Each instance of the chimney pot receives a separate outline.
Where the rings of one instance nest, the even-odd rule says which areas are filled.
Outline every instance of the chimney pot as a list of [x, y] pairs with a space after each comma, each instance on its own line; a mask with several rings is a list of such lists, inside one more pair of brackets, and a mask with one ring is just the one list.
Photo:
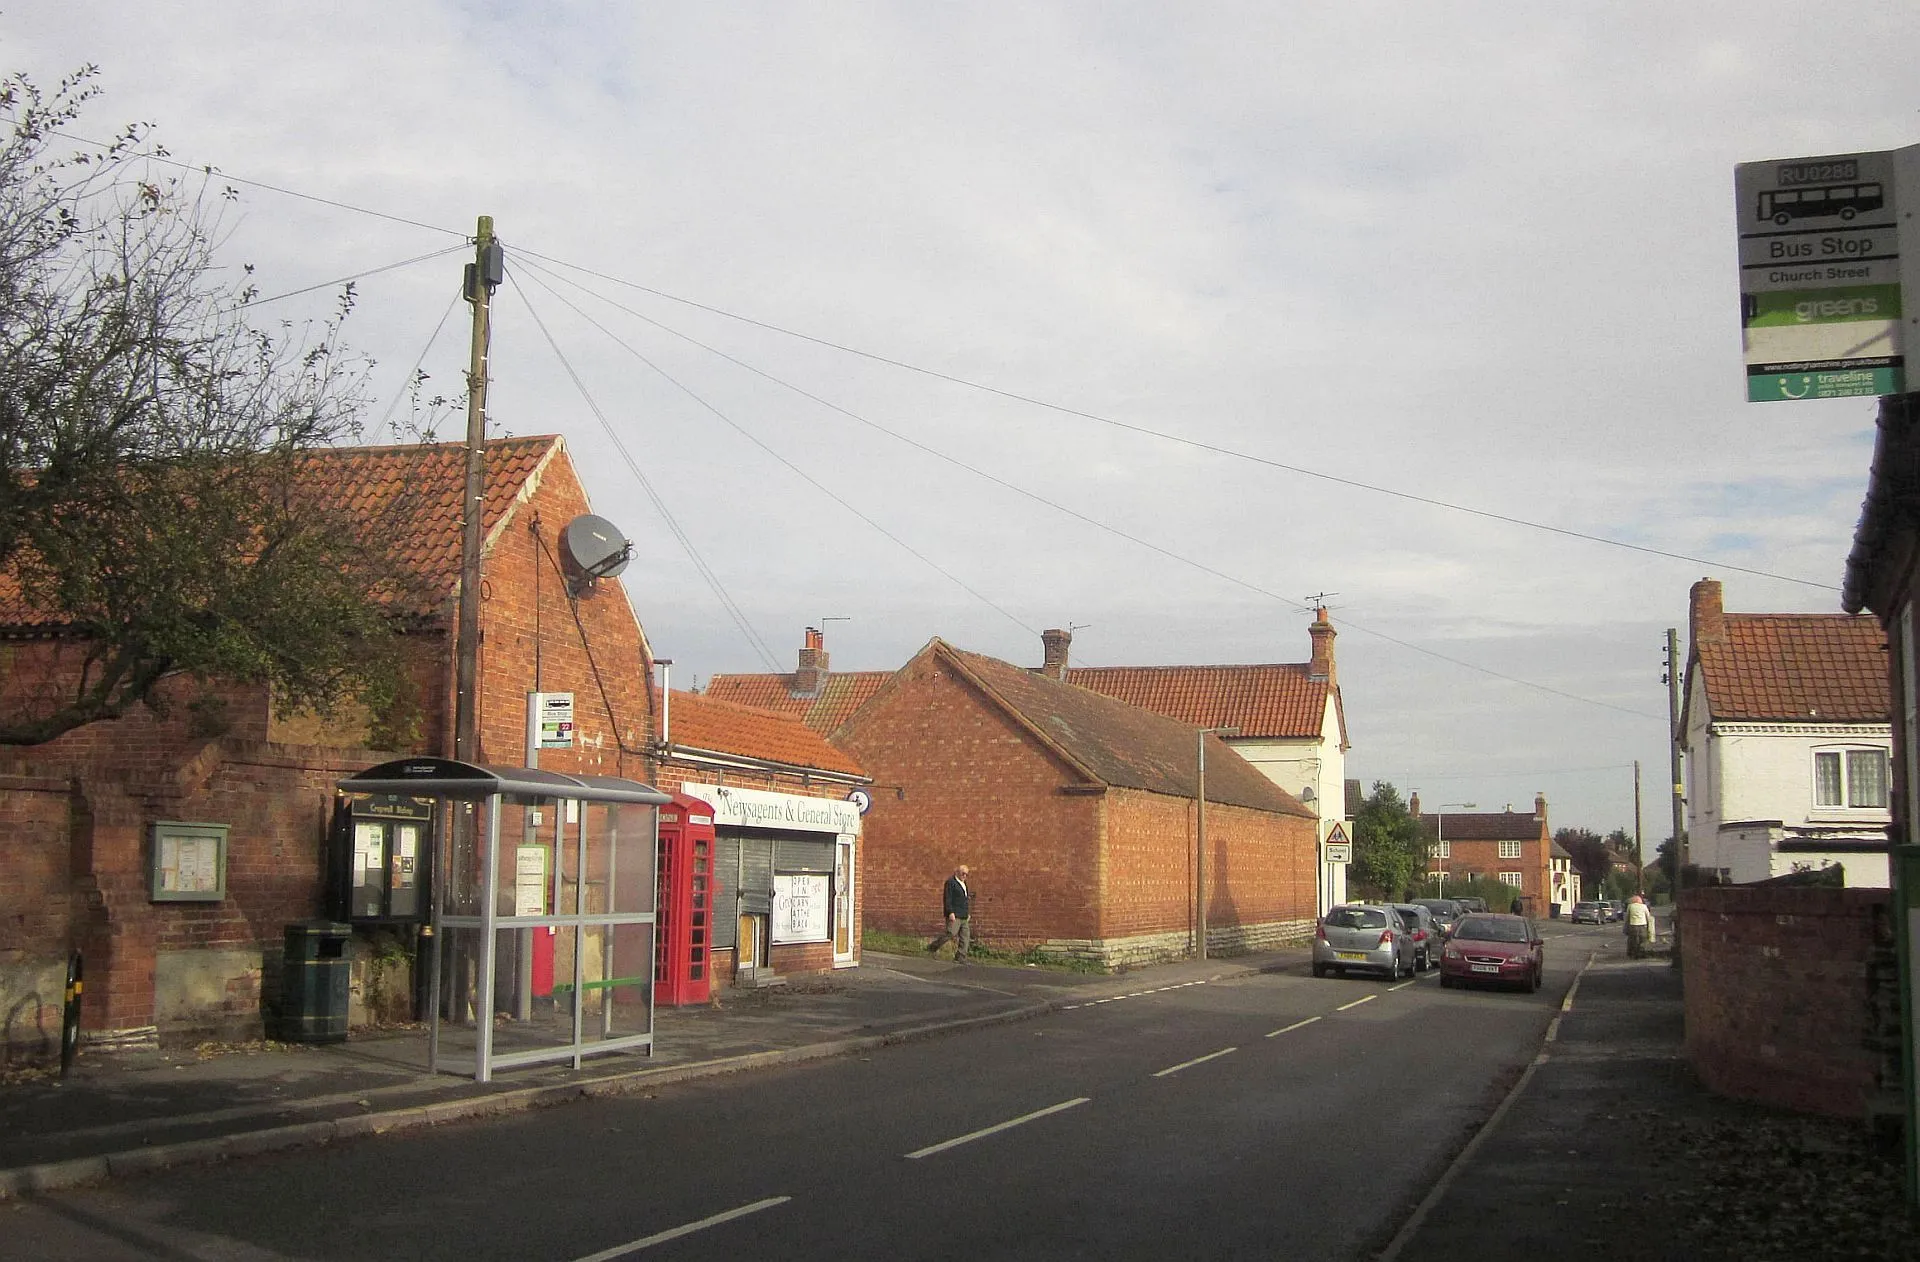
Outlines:
[[797, 664], [792, 691], [794, 696], [812, 696], [818, 694], [828, 673], [829, 656], [824, 647], [824, 635], [818, 628], [807, 627], [805, 634], [805, 645], [798, 653]]

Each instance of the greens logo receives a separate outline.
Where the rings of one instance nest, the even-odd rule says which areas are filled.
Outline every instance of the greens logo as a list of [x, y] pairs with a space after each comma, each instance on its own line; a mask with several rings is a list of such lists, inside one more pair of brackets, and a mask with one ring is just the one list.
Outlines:
[[1850, 320], [1872, 318], [1879, 314], [1880, 308], [1878, 300], [1872, 296], [1851, 298], [1799, 301], [1793, 308], [1795, 318], [1801, 323], [1838, 320]]

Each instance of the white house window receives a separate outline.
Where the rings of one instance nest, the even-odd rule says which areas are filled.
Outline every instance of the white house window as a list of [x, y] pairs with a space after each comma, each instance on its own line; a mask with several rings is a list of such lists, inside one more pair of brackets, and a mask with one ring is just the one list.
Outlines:
[[1501, 872], [1498, 877], [1501, 882], [1512, 887], [1519, 888], [1523, 886], [1524, 878], [1523, 872]]
[[1436, 843], [1433, 856], [1438, 859], [1450, 859], [1450, 849], [1451, 843], [1444, 840], [1441, 840]]
[[1814, 803], [1819, 807], [1861, 809], [1886, 809], [1889, 800], [1888, 785], [1889, 780], [1888, 753], [1883, 748], [1835, 749], [1814, 752]]
[[1499, 844], [1499, 852], [1498, 857], [1502, 859], [1516, 859], [1522, 857], [1522, 842], [1518, 840], [1501, 840]]

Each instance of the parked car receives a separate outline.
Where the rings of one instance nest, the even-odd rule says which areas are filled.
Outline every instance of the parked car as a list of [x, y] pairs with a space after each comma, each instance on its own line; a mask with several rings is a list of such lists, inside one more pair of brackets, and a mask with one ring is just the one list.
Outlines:
[[1472, 896], [1463, 896], [1455, 900], [1459, 902], [1464, 912], [1469, 913], [1483, 913], [1489, 910], [1485, 899]]
[[1312, 956], [1312, 972], [1315, 977], [1325, 977], [1331, 971], [1343, 977], [1349, 969], [1379, 972], [1394, 980], [1411, 974], [1414, 966], [1414, 941], [1397, 912], [1387, 904], [1341, 904], [1330, 908], [1317, 927]]
[[1448, 935], [1461, 916], [1465, 914], [1465, 910], [1457, 900], [1444, 898], [1412, 900], [1415, 904], [1426, 907], [1432, 915], [1442, 935]]
[[1574, 904], [1570, 920], [1575, 924], [1586, 923], [1598, 925], [1607, 922], [1607, 909], [1604, 903], [1593, 901], [1579, 901]]
[[1442, 987], [1466, 986], [1478, 982], [1516, 984], [1529, 991], [1537, 991], [1542, 983], [1544, 970], [1544, 945], [1534, 924], [1524, 917], [1507, 914], [1477, 913], [1464, 917], [1442, 951], [1440, 975]]
[[1444, 938], [1430, 910], [1418, 902], [1405, 904], [1394, 904], [1393, 908], [1399, 915], [1413, 939], [1414, 969], [1416, 974], [1436, 967]]
[[1608, 921], [1613, 922], [1620, 922], [1624, 920], [1626, 903], [1619, 899], [1611, 899], [1604, 902], [1608, 912]]

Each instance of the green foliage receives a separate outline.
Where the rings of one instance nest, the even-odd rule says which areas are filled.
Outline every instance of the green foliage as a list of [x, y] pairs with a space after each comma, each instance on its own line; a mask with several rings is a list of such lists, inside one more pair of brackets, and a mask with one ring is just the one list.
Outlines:
[[[1096, 974], [1106, 972], [1097, 963], [1047, 952], [1037, 946], [1021, 951], [1008, 951], [992, 948], [976, 939], [970, 949], [970, 958], [983, 963], [997, 963], [1011, 966], [1034, 967], [1066, 972]], [[862, 950], [887, 954], [911, 956], [923, 952], [927, 941], [933, 935], [923, 938], [871, 929], [862, 932]]]
[[[1561, 828], [1554, 833], [1554, 841], [1571, 855], [1574, 868], [1581, 876], [1583, 890], [1597, 890], [1602, 889], [1615, 864], [1615, 853], [1608, 839], [1590, 830], [1582, 828]], [[1616, 832], [1615, 836], [1624, 838], [1624, 833]]]
[[1348, 875], [1351, 883], [1372, 896], [1401, 900], [1427, 867], [1431, 844], [1393, 784], [1377, 780], [1354, 818], [1354, 854]]
[[23, 76], [0, 77], [0, 327], [0, 569], [40, 620], [72, 629], [87, 649], [78, 677], [23, 682], [21, 707], [0, 716], [0, 744], [35, 744], [155, 700], [158, 682], [171, 675], [268, 685], [282, 709], [322, 711], [391, 689], [395, 639], [379, 598], [394, 589], [383, 538], [337, 512], [325, 489], [301, 485], [302, 453], [354, 436], [364, 401], [364, 364], [340, 348], [337, 333], [352, 304], [349, 288], [334, 319], [317, 328], [252, 328], [241, 314], [254, 291], [214, 257], [231, 188], [163, 173], [140, 155], [152, 145], [146, 126], [123, 128], [105, 148], [74, 148], [64, 133], [97, 91], [88, 67], [45, 94]]

